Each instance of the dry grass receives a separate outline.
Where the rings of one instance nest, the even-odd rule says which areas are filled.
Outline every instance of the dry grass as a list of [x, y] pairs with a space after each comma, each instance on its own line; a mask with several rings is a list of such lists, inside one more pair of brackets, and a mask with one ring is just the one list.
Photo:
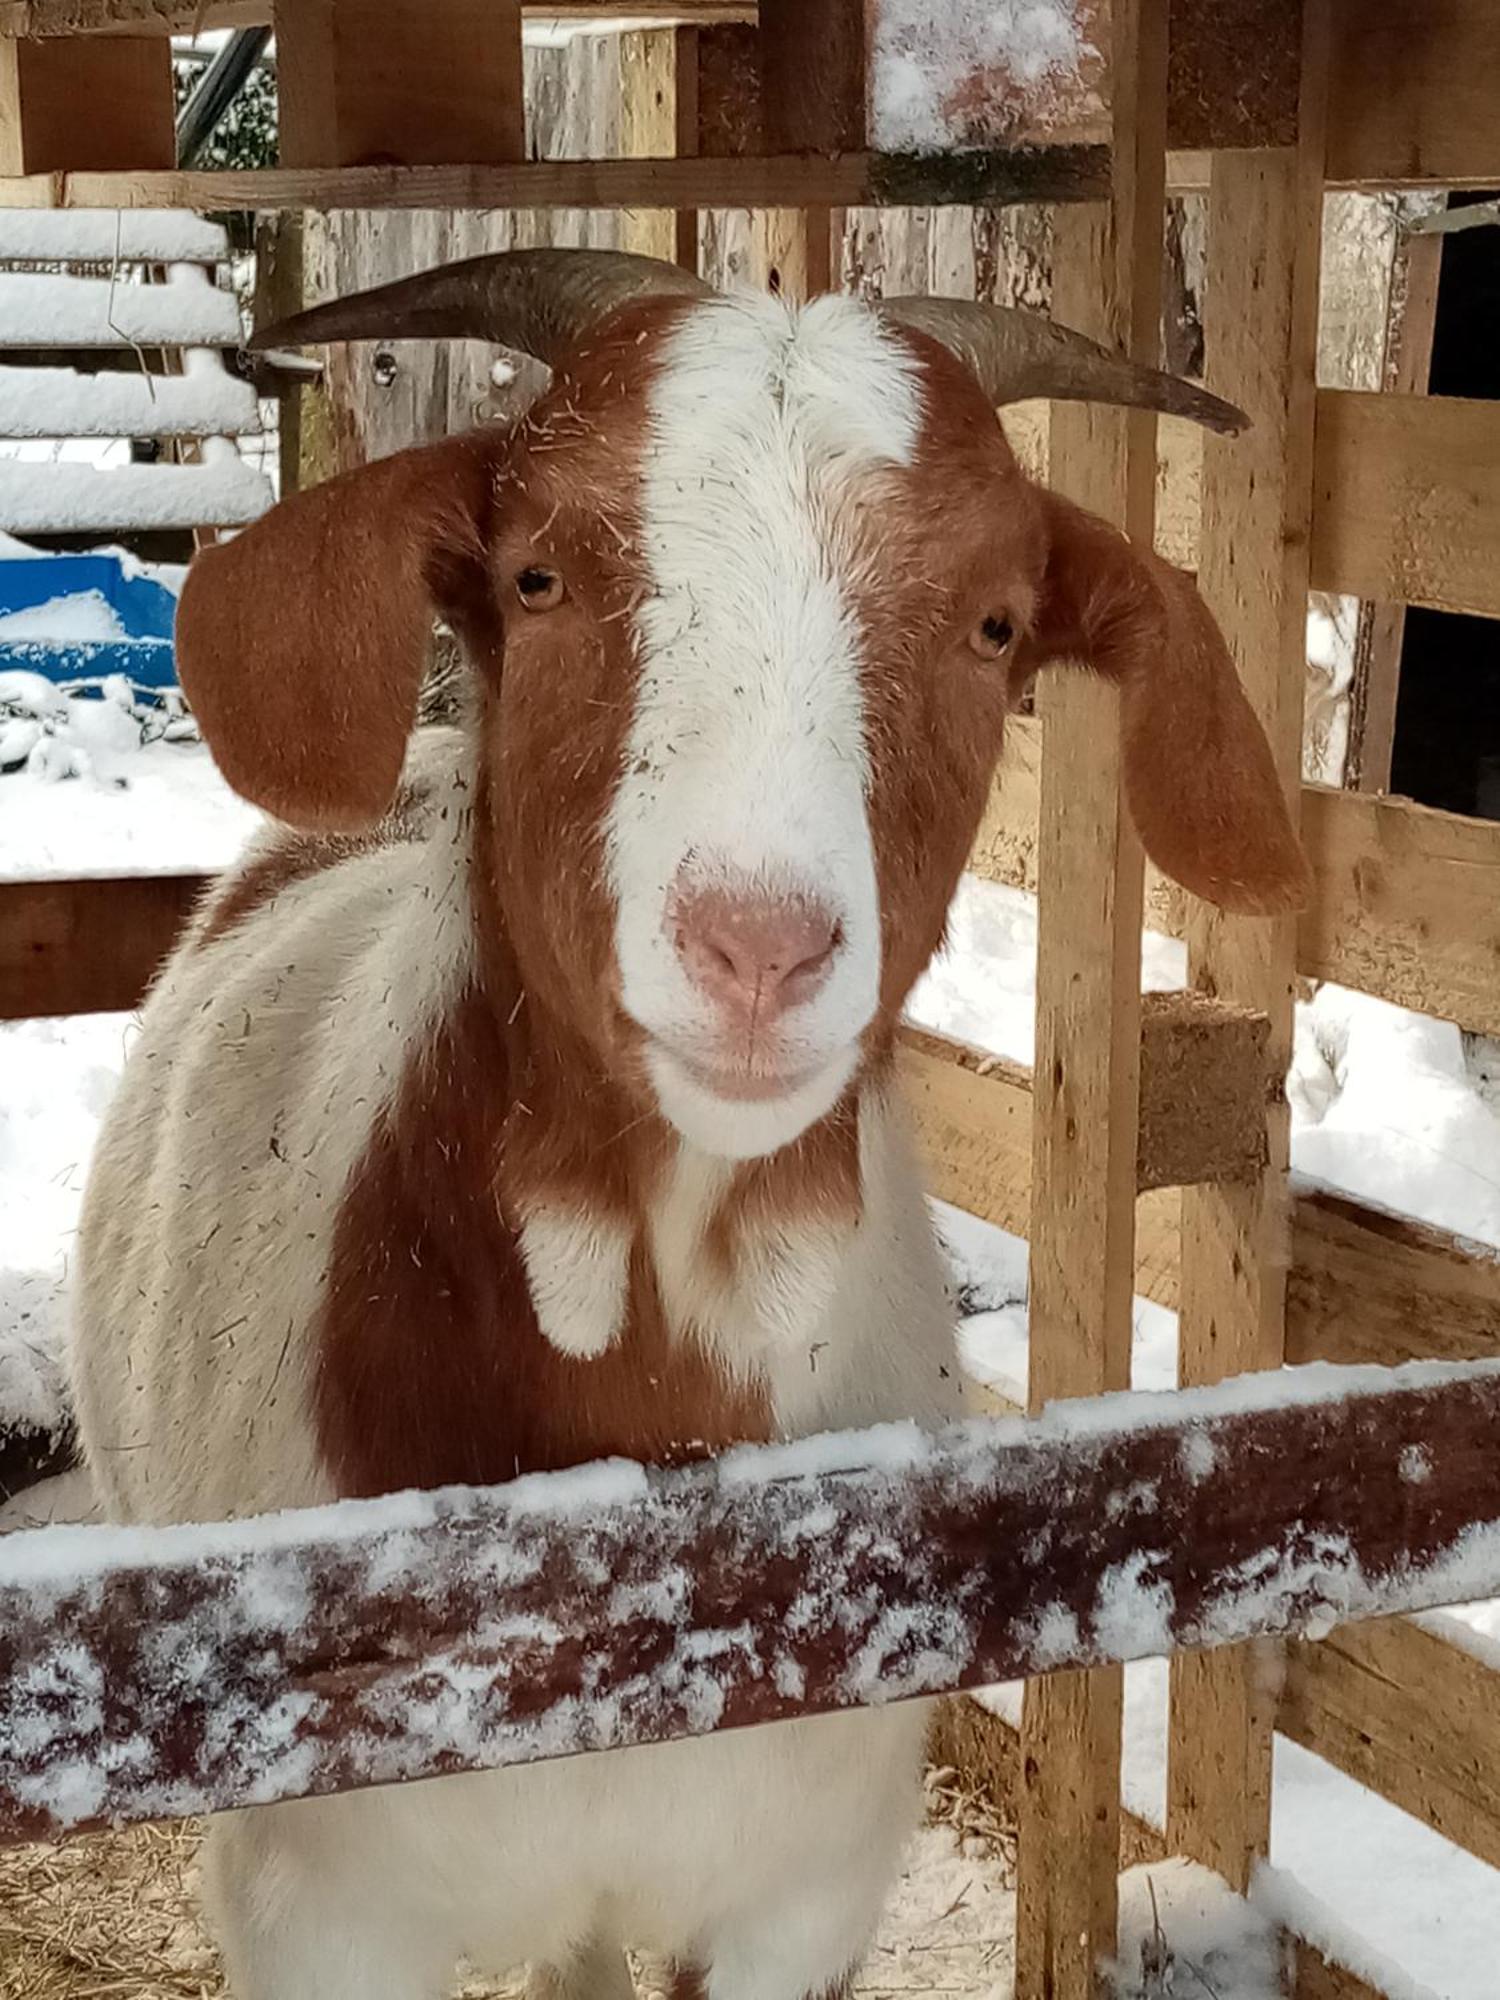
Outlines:
[[[196, 1822], [177, 1822], [0, 1851], [0, 2000], [220, 2000], [227, 1992], [215, 1951], [198, 1920], [196, 1869], [199, 1832]], [[1012, 1879], [1015, 1834], [990, 1803], [949, 1768], [928, 1774], [928, 1820], [952, 1827], [964, 1853], [998, 1863], [1002, 1881]], [[460, 2000], [521, 2000], [521, 1986], [469, 1980], [460, 1988]], [[659, 1984], [647, 1970], [640, 1983], [647, 1994]]]
[[198, 1924], [191, 1885], [198, 1842], [195, 1824], [176, 1823], [73, 1838], [67, 1842], [0, 1850], [0, 2000], [214, 2000], [225, 1991], [216, 1956]]

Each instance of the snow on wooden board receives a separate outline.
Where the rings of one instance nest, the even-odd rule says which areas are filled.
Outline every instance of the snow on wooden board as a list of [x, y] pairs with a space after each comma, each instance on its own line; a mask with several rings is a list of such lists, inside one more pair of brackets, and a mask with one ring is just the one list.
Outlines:
[[0, 348], [163, 346], [237, 346], [243, 336], [235, 295], [196, 278], [149, 285], [57, 274], [0, 272]]
[[0, 262], [45, 262], [220, 262], [230, 255], [227, 235], [222, 227], [190, 212], [166, 210], [81, 210], [65, 211], [0, 209]]
[[50, 1836], [78, 1826], [197, 1812], [685, 1736], [993, 1682], [1017, 1675], [1291, 1632], [1321, 1635], [1340, 1621], [1489, 1595], [1500, 1587], [1500, 1364], [1394, 1370], [1317, 1368], [1243, 1379], [1216, 1388], [1057, 1406], [1036, 1420], [969, 1421], [932, 1438], [908, 1424], [729, 1453], [713, 1464], [665, 1473], [616, 1462], [479, 1490], [407, 1495], [231, 1524], [155, 1529], [49, 1528], [0, 1544], [0, 1840]]
[[926, 0], [869, 0], [870, 42], [868, 94], [871, 145], [889, 152], [940, 153], [956, 149], [1098, 140], [1108, 135], [1102, 92], [1104, 35], [1097, 0], [952, 0], [937, 10]]
[[247, 435], [259, 430], [259, 409], [253, 386], [217, 368], [213, 372], [165, 376], [115, 368], [91, 374], [65, 368], [0, 367], [0, 438], [77, 438], [194, 437]]
[[0, 461], [0, 529], [19, 534], [70, 531], [104, 532], [118, 530], [243, 525], [257, 518], [272, 505], [273, 494], [264, 476], [233, 453], [221, 460], [195, 465], [132, 465], [103, 470], [85, 464]]

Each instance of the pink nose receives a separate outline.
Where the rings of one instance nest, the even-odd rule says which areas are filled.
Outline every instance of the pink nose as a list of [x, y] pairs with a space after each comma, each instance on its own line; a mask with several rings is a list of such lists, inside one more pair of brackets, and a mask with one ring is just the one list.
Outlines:
[[826, 981], [840, 944], [838, 923], [823, 907], [809, 901], [700, 889], [679, 894], [672, 911], [673, 936], [679, 957], [692, 983], [713, 1002], [751, 1028], [768, 1025], [784, 1013], [811, 999]]

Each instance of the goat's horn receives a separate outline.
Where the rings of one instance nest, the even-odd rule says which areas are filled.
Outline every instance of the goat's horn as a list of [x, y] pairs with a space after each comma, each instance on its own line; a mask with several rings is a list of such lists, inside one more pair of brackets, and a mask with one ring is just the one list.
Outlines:
[[489, 341], [553, 365], [600, 317], [629, 300], [650, 295], [705, 296], [712, 289], [688, 270], [662, 260], [630, 253], [547, 248], [492, 253], [443, 266], [319, 305], [257, 330], [248, 343], [251, 350], [338, 341], [467, 338]]
[[996, 405], [1037, 397], [1107, 403], [1152, 409], [1190, 419], [1218, 433], [1236, 435], [1250, 422], [1243, 412], [1195, 384], [1115, 355], [1076, 331], [1024, 311], [968, 301], [917, 296], [887, 299], [878, 309], [892, 323], [930, 335], [966, 364]]

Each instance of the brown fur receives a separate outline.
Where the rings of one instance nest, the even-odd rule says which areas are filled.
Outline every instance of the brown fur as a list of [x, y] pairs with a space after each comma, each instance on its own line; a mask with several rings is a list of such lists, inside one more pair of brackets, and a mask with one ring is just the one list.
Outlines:
[[624, 1335], [601, 1357], [583, 1362], [558, 1353], [537, 1326], [512, 1228], [498, 1194], [507, 1121], [525, 1114], [500, 1082], [506, 1072], [502, 1022], [483, 996], [473, 992], [411, 1063], [394, 1107], [380, 1118], [341, 1208], [326, 1292], [315, 1406], [321, 1443], [341, 1492], [355, 1495], [460, 1482], [486, 1483], [617, 1454], [670, 1465], [770, 1435], [768, 1411], [755, 1390], [730, 1384], [690, 1337], [669, 1334], [648, 1262], [639, 1246], [632, 1260], [628, 1322]]
[[[297, 497], [194, 568], [178, 632], [184, 681], [231, 782], [320, 836], [290, 841], [253, 867], [208, 915], [203, 940], [221, 935], [291, 881], [363, 847], [334, 836], [374, 821], [391, 800], [414, 711], [434, 603], [460, 628], [479, 679], [473, 880], [478, 969], [473, 989], [409, 1067], [343, 1200], [321, 1333], [318, 1430], [342, 1491], [492, 1479], [617, 1452], [664, 1462], [769, 1432], [765, 1397], [728, 1379], [689, 1338], [669, 1333], [644, 1245], [646, 1212], [675, 1149], [642, 1071], [639, 1031], [620, 1006], [602, 836], [637, 692], [632, 612], [648, 582], [639, 551], [639, 480], [653, 357], [683, 302], [653, 301], [616, 314], [518, 429], [426, 447]], [[934, 951], [984, 803], [1014, 685], [1049, 660], [1077, 658], [1122, 685], [1130, 803], [1149, 852], [1183, 882], [1238, 909], [1290, 908], [1306, 877], [1269, 754], [1220, 638], [1188, 579], [1024, 479], [982, 394], [959, 363], [923, 335], [907, 335], [926, 378], [926, 427], [918, 460], [835, 490], [828, 528], [856, 579], [883, 953], [879, 1010], [865, 1037], [862, 1077], [886, 1070], [906, 994]], [[555, 1351], [536, 1326], [514, 1231], [535, 1203], [573, 1204], [634, 1233], [627, 1327], [600, 1358], [581, 1362]], [[774, 1157], [737, 1169], [703, 1246], [722, 1276], [733, 1276], [743, 1246], [785, 1220], [858, 1218], [858, 1135], [853, 1091], [826, 1121]], [[555, 609], [523, 610], [515, 578], [540, 564], [565, 580]], [[1005, 619], [1018, 635], [1004, 658], [985, 657], [970, 641], [984, 619]]]

